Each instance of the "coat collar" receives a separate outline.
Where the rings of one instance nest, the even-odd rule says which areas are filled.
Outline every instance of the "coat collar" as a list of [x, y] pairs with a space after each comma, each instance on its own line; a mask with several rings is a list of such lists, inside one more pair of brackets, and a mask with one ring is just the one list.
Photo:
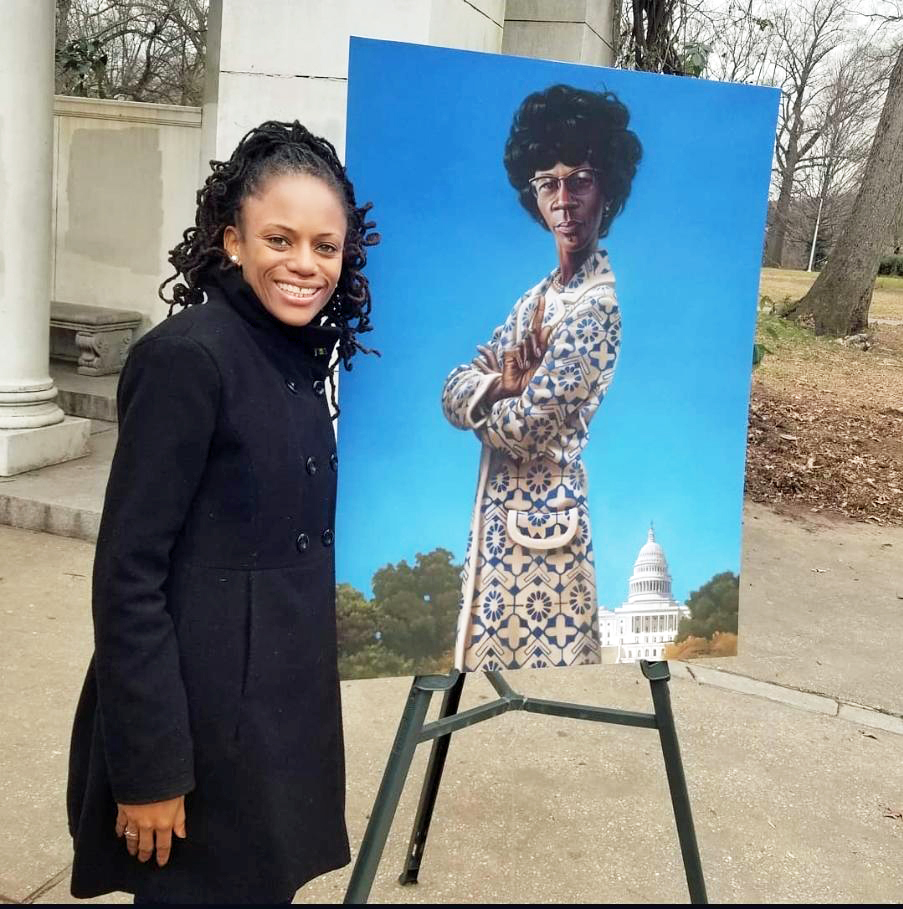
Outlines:
[[[565, 287], [559, 294], [559, 298], [565, 303], [575, 302], [579, 298], [589, 289], [606, 284], [613, 285], [615, 281], [608, 255], [607, 250], [596, 250], [583, 263]], [[537, 289], [539, 293], [546, 293], [552, 285], [553, 281], [558, 274], [557, 268], [541, 282]]]
[[202, 283], [219, 289], [227, 302], [248, 323], [262, 333], [270, 336], [282, 343], [286, 341], [321, 362], [329, 362], [341, 335], [339, 328], [317, 325], [293, 326], [283, 323], [265, 308], [237, 268], [215, 265], [206, 269], [202, 277]]

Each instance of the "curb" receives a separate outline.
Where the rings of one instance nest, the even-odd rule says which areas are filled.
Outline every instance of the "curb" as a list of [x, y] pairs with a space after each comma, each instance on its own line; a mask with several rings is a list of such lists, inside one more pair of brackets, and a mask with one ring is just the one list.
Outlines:
[[903, 736], [903, 717], [880, 710], [829, 696], [812, 693], [720, 669], [705, 667], [681, 661], [669, 661], [673, 678], [689, 679], [695, 683], [766, 699], [799, 709], [841, 719], [859, 725], [878, 729]]
[[99, 511], [73, 507], [0, 493], [0, 524], [30, 531], [43, 532], [96, 543], [101, 515]]

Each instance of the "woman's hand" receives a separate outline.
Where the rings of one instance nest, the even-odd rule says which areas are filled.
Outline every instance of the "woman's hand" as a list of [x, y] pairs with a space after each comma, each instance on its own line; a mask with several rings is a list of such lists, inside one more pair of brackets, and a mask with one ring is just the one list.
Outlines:
[[162, 867], [168, 862], [171, 850], [171, 838], [173, 833], [180, 838], [186, 838], [186, 819], [183, 795], [172, 799], [147, 804], [133, 805], [118, 804], [118, 811], [115, 828], [117, 837], [125, 837], [128, 852], [142, 862], [147, 862], [156, 850], [156, 860], [158, 865]]
[[477, 361], [473, 362], [485, 372], [500, 372], [499, 377], [488, 390], [486, 396], [488, 403], [511, 397], [519, 397], [524, 391], [544, 358], [552, 332], [552, 327], [542, 327], [545, 310], [545, 300], [541, 295], [535, 308], [528, 333], [517, 346], [502, 353], [502, 361], [500, 365], [496, 356], [489, 348], [480, 347], [481, 358], [487, 367], [482, 366]]

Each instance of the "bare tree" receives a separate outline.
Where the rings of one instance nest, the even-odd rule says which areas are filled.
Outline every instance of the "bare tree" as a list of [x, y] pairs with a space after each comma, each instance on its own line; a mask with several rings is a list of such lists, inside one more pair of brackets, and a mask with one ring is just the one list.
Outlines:
[[776, 53], [775, 81], [782, 89], [775, 153], [777, 196], [766, 246], [766, 264], [780, 266], [782, 262], [789, 214], [800, 165], [812, 151], [822, 135], [826, 124], [838, 118], [841, 96], [835, 93], [827, 104], [822, 105], [819, 116], [814, 116], [818, 102], [832, 85], [824, 62], [829, 53], [844, 40], [848, 17], [844, 0], [809, 0], [808, 5], [803, 3], [771, 8], [777, 42]]
[[717, 15], [710, 12], [706, 0], [618, 0], [614, 5], [620, 24], [620, 32], [618, 40], [617, 65], [623, 68], [678, 75], [699, 76], [703, 73]]
[[202, 94], [207, 7], [207, 0], [57, 0], [57, 93], [198, 105]]
[[864, 331], [868, 324], [868, 313], [881, 254], [889, 239], [894, 218], [903, 200], [903, 43], [901, 43], [892, 73], [880, 120], [874, 138], [860, 189], [842, 236], [809, 292], [785, 314], [811, 326], [817, 334], [842, 336]]
[[808, 211], [808, 218], [789, 217], [785, 223], [785, 239], [808, 247], [806, 261], [810, 271], [814, 264], [818, 246], [820, 261], [830, 250], [830, 243], [824, 241], [835, 237], [841, 224], [849, 214], [851, 201], [858, 189], [869, 151], [870, 139], [874, 126], [873, 114], [875, 103], [883, 94], [882, 73], [869, 46], [856, 43], [851, 45], [829, 67], [825, 91], [813, 106], [812, 121], [815, 140], [808, 156], [798, 164], [799, 209]]
[[773, 85], [777, 74], [778, 42], [773, 20], [769, 16], [769, 10], [754, 0], [732, 0], [721, 14], [711, 18], [710, 52], [707, 57], [705, 76], [720, 81], [738, 82]]

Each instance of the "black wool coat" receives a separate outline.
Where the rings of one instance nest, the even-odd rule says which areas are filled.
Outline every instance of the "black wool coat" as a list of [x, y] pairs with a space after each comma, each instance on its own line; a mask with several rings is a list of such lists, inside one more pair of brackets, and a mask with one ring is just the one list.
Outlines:
[[[344, 766], [336, 644], [333, 534], [338, 460], [324, 381], [338, 332], [329, 328], [285, 326], [268, 313], [238, 273], [208, 272], [207, 303], [188, 308], [161, 323], [133, 346], [121, 376], [118, 401], [120, 434], [109, 480], [95, 558], [93, 589], [95, 651], [76, 711], [70, 757], [68, 812], [75, 850], [71, 890], [82, 899], [118, 890], [173, 902], [271, 902], [289, 899], [304, 882], [350, 861], [344, 818]], [[169, 865], [140, 864], [115, 835], [116, 803], [147, 803], [186, 794], [187, 840], [175, 838]]]

